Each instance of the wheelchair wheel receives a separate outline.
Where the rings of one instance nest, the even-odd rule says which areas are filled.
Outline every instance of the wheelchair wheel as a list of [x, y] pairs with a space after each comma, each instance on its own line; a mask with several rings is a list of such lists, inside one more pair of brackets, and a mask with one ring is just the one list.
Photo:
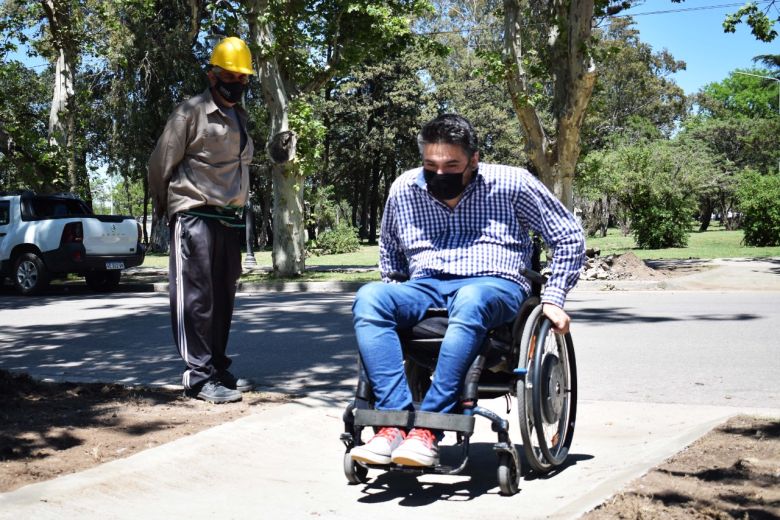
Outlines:
[[367, 482], [367, 477], [368, 469], [352, 460], [350, 452], [344, 453], [343, 466], [344, 472], [347, 479], [350, 484], [359, 484]]
[[550, 323], [542, 314], [542, 308], [539, 304], [530, 315], [522, 332], [518, 368], [527, 370], [525, 378], [517, 381], [517, 394], [520, 425], [525, 455], [530, 466], [537, 472], [546, 473], [565, 462], [572, 439], [576, 409], [576, 369], [572, 339], [569, 334], [563, 335], [552, 332]]
[[520, 479], [520, 470], [515, 463], [511, 455], [507, 453], [499, 453], [499, 463], [497, 472], [500, 491], [502, 495], [507, 496], [515, 495], [519, 491]]
[[533, 389], [534, 415], [537, 436], [541, 450], [548, 463], [555, 467], [562, 465], [567, 458], [573, 435], [576, 413], [576, 367], [573, 344], [570, 334], [557, 334], [551, 331], [552, 323], [545, 318], [541, 322], [539, 330], [539, 338], [544, 338], [544, 343], [540, 344], [534, 357], [533, 380]]

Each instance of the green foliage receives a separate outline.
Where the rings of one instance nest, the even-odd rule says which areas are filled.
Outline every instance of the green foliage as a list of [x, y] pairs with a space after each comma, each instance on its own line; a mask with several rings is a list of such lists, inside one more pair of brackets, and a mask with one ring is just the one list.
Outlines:
[[631, 223], [632, 231], [638, 247], [645, 249], [655, 249], [686, 246], [691, 223], [689, 218], [695, 210], [694, 201], [675, 190], [665, 190], [663, 184], [649, 184], [642, 186], [637, 186], [631, 195], [634, 201], [634, 205], [630, 214], [632, 219]]
[[744, 243], [749, 246], [780, 246], [780, 191], [780, 174], [772, 174], [762, 175], [754, 171], [747, 170], [740, 175], [737, 192], [739, 203], [739, 209], [742, 214], [742, 227], [744, 231]]
[[58, 147], [49, 144], [47, 123], [50, 103], [51, 74], [48, 70], [40, 74], [17, 61], [0, 62], [0, 190], [17, 189], [32, 189], [39, 192], [63, 191], [67, 189], [67, 174], [64, 155]]
[[655, 249], [667, 247], [686, 247], [692, 216], [696, 214], [698, 195], [703, 188], [709, 171], [712, 167], [709, 154], [703, 148], [687, 142], [667, 142], [659, 141], [643, 147], [629, 149], [627, 165], [630, 169], [623, 197], [631, 219], [631, 230], [639, 247]]
[[698, 197], [707, 187], [707, 180], [714, 167], [711, 154], [700, 144], [681, 140], [672, 142], [662, 141], [620, 146], [613, 150], [593, 152], [582, 161], [580, 171], [582, 184], [577, 187], [581, 197], [593, 199], [603, 194], [614, 199], [626, 217], [639, 248], [685, 247], [692, 217], [696, 214]]
[[325, 229], [334, 227], [343, 217], [341, 208], [335, 198], [334, 193], [334, 186], [322, 186], [315, 190], [308, 185], [304, 195], [307, 209], [307, 227], [313, 227], [317, 229]]
[[599, 70], [598, 76], [583, 128], [583, 151], [607, 147], [619, 140], [623, 142], [636, 142], [646, 137], [657, 138], [663, 136], [670, 137], [680, 121], [685, 117], [688, 106], [684, 91], [676, 84], [671, 76], [685, 67], [685, 63], [676, 59], [667, 51], [654, 52], [650, 46], [640, 40], [640, 35], [630, 18], [613, 18], [605, 29], [598, 33], [599, 38], [592, 51]]
[[769, 6], [763, 6], [763, 11], [759, 9], [757, 2], [753, 1], [747, 3], [732, 14], [727, 15], [723, 23], [724, 32], [735, 33], [737, 24], [741, 24], [744, 18], [747, 24], [751, 27], [751, 32], [759, 41], [770, 42], [774, 40], [778, 33], [773, 28], [774, 24], [780, 21], [780, 17], [773, 19], [769, 17], [770, 7], [776, 3], [772, 0]]
[[317, 244], [317, 253], [326, 255], [352, 253], [360, 250], [360, 242], [358, 238], [358, 230], [354, 227], [342, 222], [334, 228], [324, 232], [318, 237]]
[[778, 111], [778, 81], [767, 80], [762, 77], [773, 77], [770, 71], [765, 69], [741, 69], [730, 73], [729, 77], [719, 82], [714, 82], [704, 86], [696, 97], [696, 101], [705, 114], [715, 117], [729, 117], [768, 118], [777, 117]]

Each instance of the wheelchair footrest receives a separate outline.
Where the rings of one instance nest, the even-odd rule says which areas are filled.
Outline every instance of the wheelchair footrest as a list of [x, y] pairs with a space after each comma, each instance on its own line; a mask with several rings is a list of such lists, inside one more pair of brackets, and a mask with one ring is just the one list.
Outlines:
[[473, 433], [475, 417], [456, 414], [447, 414], [419, 411], [387, 411], [356, 409], [354, 413], [354, 424], [358, 426], [394, 426], [409, 429], [416, 427], [429, 429], [461, 432], [469, 435]]

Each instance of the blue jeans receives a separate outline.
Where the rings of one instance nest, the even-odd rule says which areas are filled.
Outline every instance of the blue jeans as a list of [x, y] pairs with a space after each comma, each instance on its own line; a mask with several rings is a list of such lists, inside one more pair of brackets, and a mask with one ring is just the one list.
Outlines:
[[411, 393], [405, 376], [402, 349], [396, 328], [409, 328], [420, 321], [429, 307], [448, 308], [449, 324], [441, 346], [432, 384], [420, 406], [421, 411], [448, 413], [455, 405], [459, 397], [466, 371], [478, 353], [488, 330], [514, 319], [525, 297], [522, 288], [514, 282], [496, 277], [444, 277], [415, 279], [400, 284], [375, 282], [363, 286], [357, 293], [353, 306], [353, 319], [359, 350], [376, 398], [375, 408], [381, 410], [411, 410], [413, 406]]

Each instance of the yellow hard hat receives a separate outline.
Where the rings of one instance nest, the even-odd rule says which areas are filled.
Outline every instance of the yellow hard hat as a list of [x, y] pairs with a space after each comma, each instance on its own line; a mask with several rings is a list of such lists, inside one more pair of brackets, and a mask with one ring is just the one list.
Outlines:
[[219, 42], [213, 50], [210, 61], [210, 64], [232, 72], [253, 75], [251, 53], [246, 43], [238, 37], [226, 37]]

